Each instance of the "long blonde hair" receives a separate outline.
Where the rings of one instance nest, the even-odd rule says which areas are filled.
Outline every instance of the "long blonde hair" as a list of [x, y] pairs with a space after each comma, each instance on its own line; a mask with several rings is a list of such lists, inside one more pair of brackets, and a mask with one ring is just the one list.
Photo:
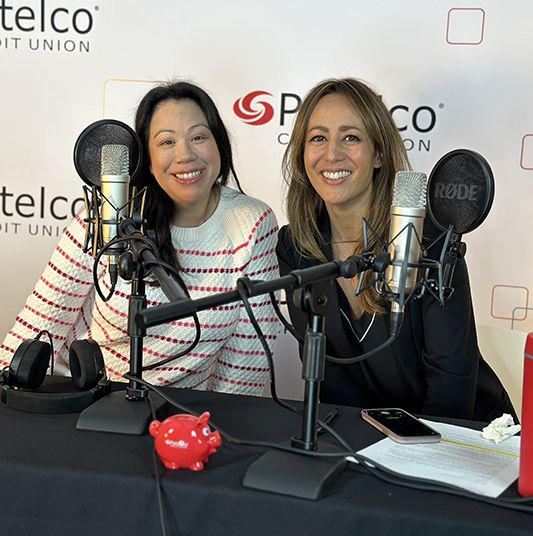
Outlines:
[[[290, 139], [283, 158], [283, 175], [288, 187], [286, 206], [292, 238], [301, 255], [324, 262], [328, 262], [320, 246], [326, 242], [319, 229], [318, 220], [324, 208], [324, 203], [311, 184], [305, 170], [304, 157], [307, 130], [310, 117], [319, 101], [326, 95], [334, 93], [342, 95], [361, 116], [367, 133], [381, 162], [381, 167], [374, 169], [372, 196], [369, 212], [367, 219], [380, 237], [385, 237], [388, 231], [394, 178], [397, 171], [411, 169], [406, 151], [397, 128], [381, 97], [362, 81], [352, 78], [328, 79], [315, 86], [305, 97], [296, 118]], [[383, 311], [379, 303], [379, 296], [373, 289], [360, 295], [361, 304], [366, 311], [379, 313]], [[378, 240], [369, 235], [369, 250], [377, 250]], [[362, 244], [355, 249], [354, 253], [362, 253]], [[372, 277], [368, 274], [365, 277], [365, 283]]]

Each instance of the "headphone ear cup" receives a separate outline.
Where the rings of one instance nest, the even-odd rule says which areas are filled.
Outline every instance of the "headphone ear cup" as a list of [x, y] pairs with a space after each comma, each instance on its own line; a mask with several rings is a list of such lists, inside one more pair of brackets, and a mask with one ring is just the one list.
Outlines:
[[90, 389], [97, 385], [100, 380], [105, 376], [105, 367], [103, 355], [99, 346], [95, 341], [91, 339], [81, 340], [73, 341], [69, 350], [69, 363], [73, 383], [80, 389]]
[[51, 353], [51, 347], [49, 343], [35, 339], [27, 339], [17, 349], [11, 361], [7, 375], [7, 383], [13, 387], [18, 387], [26, 389], [38, 389], [44, 381], [50, 361]]

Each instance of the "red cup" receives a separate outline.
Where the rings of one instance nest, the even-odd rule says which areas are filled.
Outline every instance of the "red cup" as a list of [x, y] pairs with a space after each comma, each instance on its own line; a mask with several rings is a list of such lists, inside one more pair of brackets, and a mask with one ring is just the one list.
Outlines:
[[520, 495], [527, 497], [533, 496], [533, 333], [529, 333], [526, 340], [524, 355], [523, 388], [522, 397], [521, 432], [520, 453], [520, 463], [519, 472], [518, 491]]

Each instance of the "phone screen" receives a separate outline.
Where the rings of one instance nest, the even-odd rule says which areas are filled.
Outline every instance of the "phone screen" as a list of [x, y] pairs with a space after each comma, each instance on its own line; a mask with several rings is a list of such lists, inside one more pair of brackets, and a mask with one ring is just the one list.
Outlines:
[[363, 418], [368, 415], [370, 421], [375, 421], [399, 437], [431, 437], [440, 438], [440, 434], [413, 416], [403, 410], [396, 408], [385, 408], [381, 409], [372, 409], [362, 410]]

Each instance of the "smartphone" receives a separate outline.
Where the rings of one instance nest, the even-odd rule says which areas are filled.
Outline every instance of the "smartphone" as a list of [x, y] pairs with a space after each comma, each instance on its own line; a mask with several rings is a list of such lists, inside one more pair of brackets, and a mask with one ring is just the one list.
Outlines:
[[441, 434], [407, 412], [399, 408], [380, 408], [378, 409], [365, 409], [361, 410], [361, 417], [396, 442], [404, 444], [440, 442]]

